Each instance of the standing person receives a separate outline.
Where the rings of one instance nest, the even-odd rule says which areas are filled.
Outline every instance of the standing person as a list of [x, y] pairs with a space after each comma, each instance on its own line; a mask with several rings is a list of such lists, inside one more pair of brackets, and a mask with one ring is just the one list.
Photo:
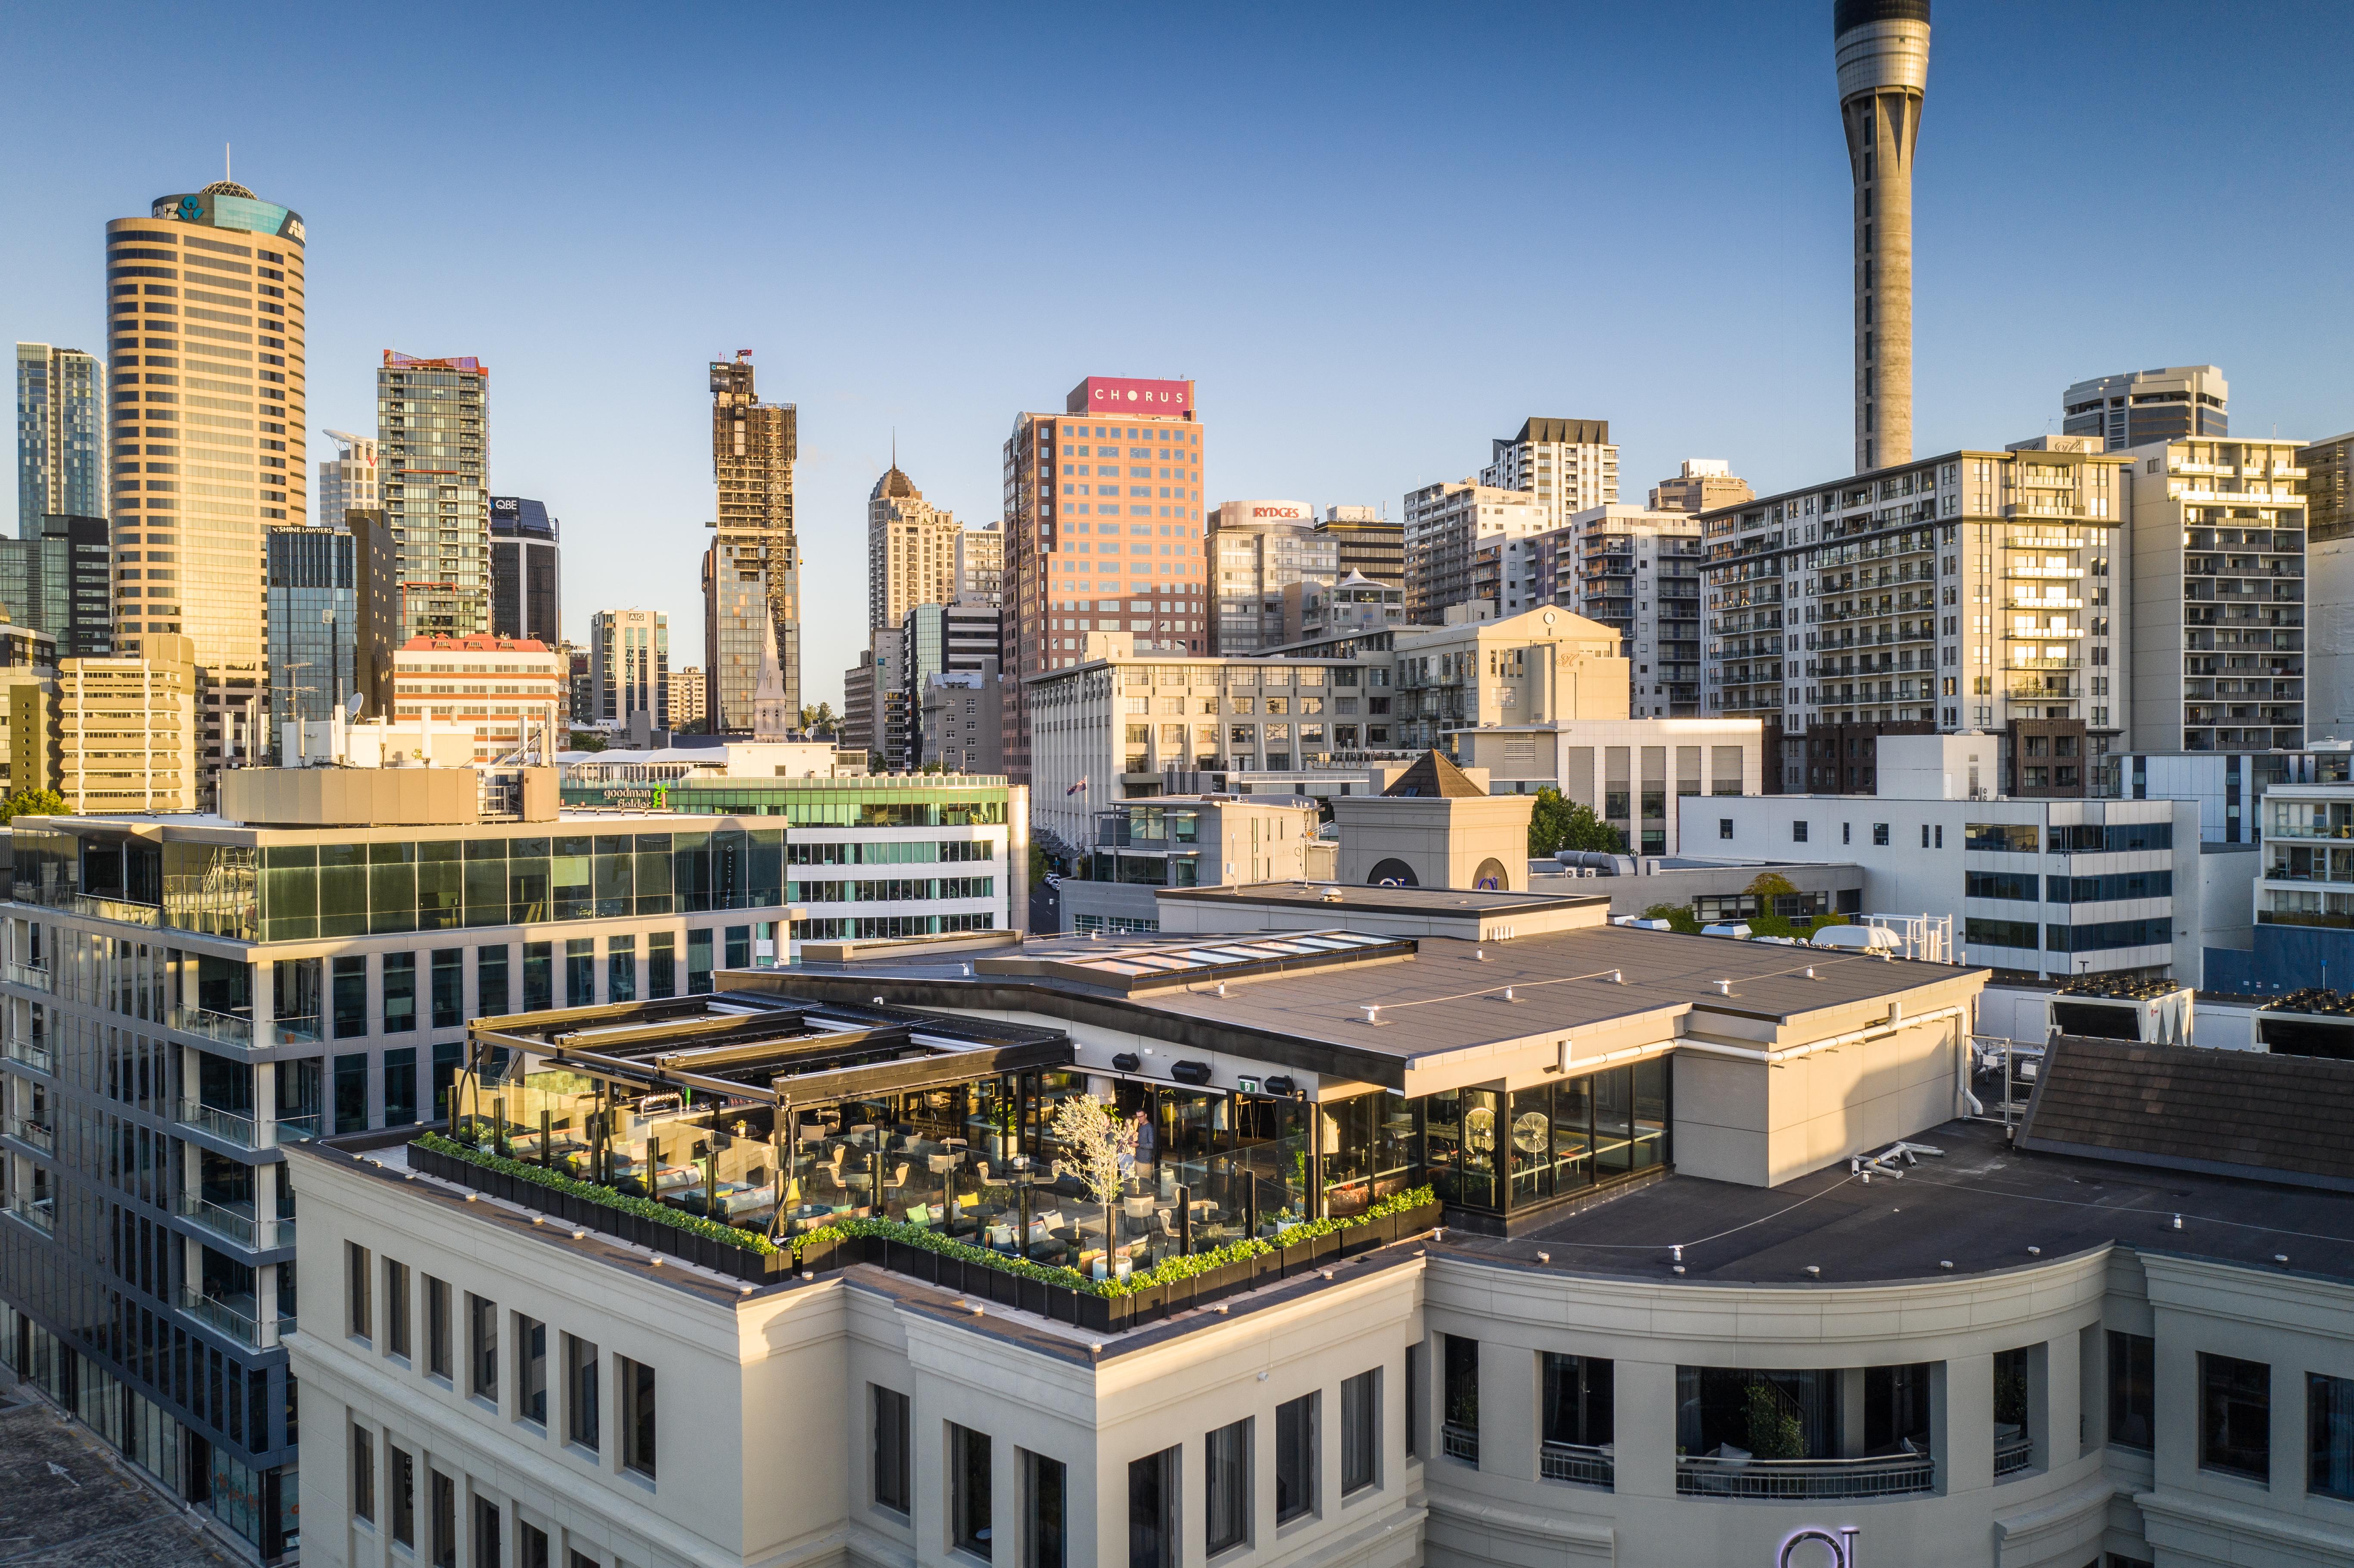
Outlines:
[[1135, 1168], [1148, 1182], [1151, 1180], [1155, 1162], [1154, 1152], [1155, 1146], [1154, 1132], [1145, 1110], [1139, 1109], [1132, 1118], [1134, 1159]]

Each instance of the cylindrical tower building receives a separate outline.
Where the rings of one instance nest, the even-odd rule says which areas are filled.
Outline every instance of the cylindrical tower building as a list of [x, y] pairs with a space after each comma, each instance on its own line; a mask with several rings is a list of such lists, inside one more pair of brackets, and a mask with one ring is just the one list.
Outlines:
[[1910, 461], [1912, 454], [1913, 370], [1912, 301], [1914, 157], [1925, 85], [1930, 32], [1930, 0], [1833, 0], [1839, 90], [1854, 188], [1855, 450], [1859, 471]]

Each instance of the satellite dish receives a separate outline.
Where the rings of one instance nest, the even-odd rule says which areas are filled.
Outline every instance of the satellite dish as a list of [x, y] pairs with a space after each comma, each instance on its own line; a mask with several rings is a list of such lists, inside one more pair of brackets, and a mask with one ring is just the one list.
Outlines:
[[356, 718], [365, 702], [365, 696], [363, 693], [355, 692], [348, 696], [345, 704], [350, 718]]

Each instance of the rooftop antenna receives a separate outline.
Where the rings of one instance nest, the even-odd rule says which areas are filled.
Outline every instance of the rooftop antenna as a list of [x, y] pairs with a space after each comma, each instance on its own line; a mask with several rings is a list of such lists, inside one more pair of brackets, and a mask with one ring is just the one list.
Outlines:
[[233, 175], [231, 158], [231, 143], [225, 140], [224, 148], [224, 179], [233, 183]]

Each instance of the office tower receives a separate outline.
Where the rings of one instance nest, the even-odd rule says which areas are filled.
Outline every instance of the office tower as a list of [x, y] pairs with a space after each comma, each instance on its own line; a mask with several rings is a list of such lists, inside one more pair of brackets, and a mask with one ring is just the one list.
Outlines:
[[1634, 717], [1700, 717], [1702, 529], [1695, 514], [1614, 504], [1580, 513], [1566, 528], [1548, 532], [1530, 543], [1536, 553], [1537, 600], [1559, 604], [1617, 630], [1633, 678], [1631, 713]]
[[956, 598], [995, 605], [1002, 602], [1004, 535], [1000, 523], [993, 522], [981, 527], [960, 529], [955, 540]]
[[99, 517], [106, 515], [107, 471], [103, 413], [106, 403], [106, 369], [100, 358], [80, 350], [21, 342], [16, 344], [16, 408], [18, 450], [18, 538], [38, 539], [44, 518], [49, 515]]
[[996, 605], [961, 600], [949, 604], [921, 604], [910, 609], [901, 622], [898, 644], [903, 655], [894, 681], [905, 698], [899, 715], [905, 730], [904, 743], [894, 743], [902, 760], [893, 766], [914, 767], [926, 760], [937, 760], [933, 736], [925, 731], [923, 711], [931, 678], [943, 673], [969, 673], [996, 667], [1001, 633], [1002, 612]]
[[919, 744], [918, 768], [938, 763], [947, 773], [996, 775], [1002, 769], [1001, 708], [1002, 684], [993, 653], [979, 670], [935, 671], [924, 679], [917, 700]]
[[37, 629], [52, 637], [61, 656], [101, 657], [113, 652], [110, 529], [105, 517], [50, 515], [40, 520], [41, 528], [23, 538], [0, 540], [0, 604], [14, 625]]
[[2104, 670], [2091, 672], [2100, 695], [2118, 698], [2117, 718], [2129, 721], [2136, 749], [2226, 752], [2298, 748], [2306, 744], [2306, 577], [2305, 499], [2296, 486], [2299, 441], [2283, 439], [2202, 440], [2190, 438], [2136, 446], [2127, 455], [2125, 501], [2130, 535], [2131, 713], [2123, 708], [2124, 688], [2108, 693]]
[[[46, 722], [48, 705], [54, 694], [58, 659], [54, 637], [35, 628], [16, 626], [0, 618], [0, 789], [12, 792], [20, 785], [14, 769], [14, 737], [6, 726], [16, 717], [18, 687], [30, 688], [25, 700], [27, 721], [38, 726]], [[37, 768], [23, 779], [25, 788], [45, 788], [45, 779]]]
[[796, 407], [758, 402], [749, 349], [731, 362], [714, 362], [708, 368], [713, 404], [713, 461], [716, 493], [716, 534], [703, 564], [707, 722], [714, 734], [752, 731], [761, 661], [772, 652], [778, 663], [782, 702], [797, 713], [801, 691], [799, 563], [794, 515], [793, 471], [797, 449]]
[[917, 604], [943, 604], [957, 597], [957, 545], [961, 530], [951, 513], [934, 509], [895, 462], [871, 490], [867, 514], [868, 620], [871, 626], [896, 625]]
[[1001, 667], [1004, 673], [1007, 769], [1016, 782], [1027, 782], [1032, 727], [1023, 683], [1033, 674], [1076, 663], [1085, 632], [1119, 630], [1131, 636], [1139, 652], [1206, 652], [1207, 576], [1202, 503], [1204, 437], [1192, 381], [1089, 376], [1071, 391], [1062, 414], [1021, 413], [1004, 447], [1006, 533]]
[[[1469, 480], [1427, 485], [1406, 495], [1402, 535], [1405, 556], [1404, 583], [1407, 620], [1413, 624], [1440, 625], [1448, 608], [1470, 603], [1485, 587], [1492, 615], [1513, 613], [1526, 608], [1534, 587], [1532, 555], [1523, 562], [1518, 545], [1553, 527], [1550, 506], [1525, 492], [1475, 483]], [[1479, 552], [1484, 546], [1500, 546], [1483, 582]], [[1502, 546], [1515, 546], [1505, 560]]]
[[837, 731], [840, 744], [867, 751], [874, 768], [879, 771], [895, 766], [890, 760], [890, 700], [901, 661], [904, 638], [899, 628], [875, 628], [870, 633], [870, 645], [859, 654], [857, 662], [844, 671], [843, 718]]
[[553, 647], [560, 638], [560, 582], [559, 524], [539, 501], [510, 496], [490, 497], [491, 610], [493, 633], [498, 637], [535, 639]]
[[1314, 528], [1314, 508], [1303, 501], [1265, 500], [1226, 501], [1209, 514], [1207, 544], [1214, 609], [1210, 641], [1212, 652], [1241, 655], [1277, 646], [1284, 641], [1285, 588], [1297, 583], [1330, 587], [1339, 577], [1337, 539]]
[[300, 216], [225, 179], [196, 192], [156, 198], [148, 215], [107, 224], [111, 408], [110, 417], [116, 650], [135, 659], [151, 635], [186, 636], [194, 646], [197, 749], [203, 790], [261, 700], [266, 672], [264, 528], [307, 516], [304, 227]]
[[1649, 492], [1649, 510], [1697, 513], [1744, 502], [1754, 497], [1754, 491], [1746, 481], [1731, 475], [1728, 461], [1713, 459], [1683, 459], [1679, 475], [1661, 482]]
[[1491, 461], [1479, 473], [1479, 483], [1486, 487], [1525, 492], [1543, 514], [1548, 527], [1562, 526], [1575, 513], [1618, 501], [1618, 449], [1611, 443], [1607, 420], [1530, 417], [1514, 436], [1491, 440]]
[[669, 723], [673, 731], [683, 733], [699, 733], [704, 729], [705, 699], [705, 673], [698, 665], [671, 671], [668, 683]]
[[349, 510], [343, 524], [353, 536], [357, 622], [355, 649], [356, 689], [366, 696], [361, 716], [372, 718], [390, 715], [393, 703], [392, 674], [395, 653], [405, 641], [399, 577], [401, 553], [395, 531], [383, 511]]
[[535, 640], [483, 636], [459, 639], [415, 638], [395, 652], [393, 681], [397, 723], [427, 725], [434, 734], [452, 732], [470, 737], [473, 763], [514, 765], [525, 752], [538, 753], [543, 734], [557, 731], [557, 748], [564, 749], [563, 711], [569, 700], [561, 655]]
[[2103, 436], [2110, 451], [2124, 450], [2158, 441], [2228, 435], [2228, 384], [2216, 366], [2164, 367], [2091, 378], [2071, 385], [2062, 395], [2063, 434]]
[[1914, 161], [1925, 94], [1930, 33], [1930, 0], [1834, 0], [1834, 31], [1840, 106], [1853, 182], [1855, 462], [1858, 471], [1908, 463], [1912, 456], [1913, 374], [1912, 286]]
[[260, 760], [281, 758], [291, 763], [304, 754], [306, 726], [323, 723], [354, 692], [361, 691], [359, 539], [349, 529], [297, 525], [270, 528], [266, 536], [269, 622], [269, 688], [270, 740], [255, 740]]
[[2354, 431], [2302, 446], [2296, 453], [2296, 467], [2304, 471], [2296, 486], [2306, 502], [2308, 539], [2316, 544], [2354, 535]]
[[2002, 450], [1964, 449], [1882, 471], [1848, 476], [1702, 514], [1706, 717], [1754, 717], [1765, 723], [1768, 791], [1870, 792], [1874, 743], [1882, 735], [2001, 729], [2005, 777], [2018, 757], [2039, 758], [2041, 795], [2084, 795], [2108, 755], [2122, 745], [2130, 647], [2112, 590], [2126, 567], [2121, 454], [2103, 454], [2094, 438], [2050, 435]]
[[644, 713], [654, 729], [670, 728], [667, 615], [638, 609], [599, 611], [591, 620], [590, 665], [592, 722], [608, 728], [627, 730], [634, 715]]
[[487, 367], [472, 356], [421, 359], [386, 349], [376, 376], [383, 509], [401, 553], [399, 583], [404, 641], [418, 636], [467, 636], [489, 632], [489, 499], [485, 487], [487, 444]]
[[1404, 524], [1383, 519], [1373, 506], [1328, 505], [1324, 518], [1315, 524], [1317, 531], [1333, 539], [1336, 571], [1344, 576], [1352, 572], [1375, 581], [1402, 587], [1405, 581]]
[[587, 727], [594, 725], [594, 683], [588, 651], [565, 641], [556, 646], [566, 676], [567, 703], [567, 717], [573, 726]]
[[375, 439], [329, 429], [323, 432], [338, 444], [338, 455], [317, 464], [317, 523], [323, 526], [340, 526], [349, 510], [380, 510], [382, 498], [379, 442]]
[[[111, 811], [196, 810], [198, 777], [195, 716], [197, 677], [191, 639], [149, 633], [140, 654], [86, 659], [60, 658], [52, 690], [22, 683], [10, 688], [11, 786], [54, 789], [75, 815]], [[128, 894], [135, 903], [160, 903], [160, 887], [152, 892]]]

